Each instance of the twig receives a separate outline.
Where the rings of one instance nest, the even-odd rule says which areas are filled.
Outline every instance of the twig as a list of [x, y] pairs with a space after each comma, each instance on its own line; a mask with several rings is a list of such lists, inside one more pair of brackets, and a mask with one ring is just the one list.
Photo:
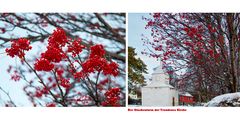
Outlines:
[[5, 94], [6, 94], [9, 99], [11, 104], [13, 104], [14, 107], [17, 107], [15, 103], [13, 101], [11, 97], [8, 92], [6, 92], [0, 85], [0, 90]]

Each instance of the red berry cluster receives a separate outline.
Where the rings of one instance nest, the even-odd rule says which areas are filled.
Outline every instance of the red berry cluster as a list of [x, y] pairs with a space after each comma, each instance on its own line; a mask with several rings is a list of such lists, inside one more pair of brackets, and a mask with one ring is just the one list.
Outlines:
[[103, 45], [99, 44], [93, 46], [89, 49], [91, 50], [90, 57], [88, 58], [100, 58], [104, 56], [105, 55], [105, 51]]
[[59, 82], [59, 85], [67, 89], [69, 89], [71, 87], [70, 80], [71, 79], [67, 79], [63, 77], [64, 70], [61, 68], [57, 68], [56, 70], [55, 68], [56, 74], [56, 76]]
[[18, 56], [19, 58], [23, 58], [25, 54], [24, 51], [29, 51], [32, 47], [30, 46], [30, 42], [29, 40], [24, 38], [19, 38], [21, 39], [11, 41], [13, 42], [11, 46], [11, 48], [7, 48], [5, 51], [8, 53], [6, 54], [12, 57]]
[[103, 74], [106, 75], [112, 75], [116, 77], [119, 73], [118, 69], [116, 68], [118, 68], [118, 64], [114, 62], [113, 62], [106, 64], [105, 68], [103, 70]]
[[74, 40], [72, 43], [72, 45], [69, 45], [68, 48], [68, 52], [71, 52], [73, 56], [75, 56], [83, 51], [81, 50], [85, 48], [86, 47], [82, 45], [79, 43], [83, 40], [79, 39], [78, 40]]
[[34, 96], [38, 98], [40, 98], [44, 95], [47, 95], [48, 94], [50, 89], [51, 89], [51, 87], [47, 88], [45, 87], [43, 88], [37, 87], [35, 93], [35, 95]]
[[54, 48], [64, 47], [68, 41], [68, 39], [65, 32], [62, 28], [56, 28], [58, 29], [54, 30], [53, 34], [50, 36], [48, 40], [50, 48], [51, 47], [56, 47]]
[[63, 58], [65, 58], [65, 55], [63, 51], [62, 52], [62, 47], [66, 45], [67, 41], [68, 41], [67, 38], [66, 34], [63, 29], [59, 28], [57, 28], [49, 38], [48, 40], [48, 44], [47, 51], [41, 54], [41, 58], [35, 64], [35, 70], [40, 71], [50, 71], [54, 68], [54, 64], [51, 62], [55, 62], [57, 63], [61, 61], [62, 61]]
[[39, 59], [41, 60], [37, 60], [37, 61], [34, 65], [35, 70], [40, 71], [51, 71], [54, 67], [55, 66], [46, 59], [44, 58]]
[[106, 68], [107, 63], [106, 59], [98, 57], [94, 58], [91, 58], [87, 60], [87, 61], [82, 64], [83, 72], [90, 73], [92, 73], [96, 71], [100, 72], [100, 71], [104, 70], [105, 66]]
[[[118, 64], [114, 62], [109, 62], [104, 58], [105, 52], [105, 51], [102, 45], [101, 44], [95, 45], [90, 48], [90, 54], [89, 59], [88, 59], [83, 63], [82, 64], [82, 72], [75, 73], [79, 76], [84, 76], [84, 74], [89, 73], [94, 73], [95, 71], [100, 72], [102, 71], [104, 75], [110, 75], [117, 76], [119, 73], [118, 68]], [[79, 77], [77, 78], [82, 78], [80, 77]]]
[[49, 47], [51, 46], [47, 47], [47, 51], [46, 52], [41, 54], [41, 58], [44, 58], [51, 62], [56, 62], [57, 63], [61, 61], [65, 56], [61, 50], [57, 48], [53, 47]]
[[14, 74], [11, 75], [11, 80], [18, 81], [19, 81], [21, 77], [15, 69]]
[[61, 81], [60, 85], [65, 88], [67, 89], [71, 87], [71, 85], [69, 81], [69, 79], [67, 79], [61, 78], [60, 81]]
[[119, 103], [120, 97], [119, 98], [120, 92], [121, 91], [120, 88], [112, 88], [110, 89], [104, 94], [106, 98], [106, 99], [103, 103], [102, 101], [102, 106], [114, 106], [117, 107], [121, 105]]
[[[59, 91], [63, 94], [64, 92], [68, 93], [74, 85], [70, 84], [70, 79], [65, 77], [64, 72], [67, 71], [71, 73], [78, 81], [80, 77], [81, 78], [86, 78], [91, 73], [99, 73], [98, 77], [99, 76], [110, 75], [117, 77], [119, 73], [118, 68], [118, 63], [111, 61], [106, 60], [106, 52], [103, 45], [99, 44], [90, 47], [89, 57], [83, 62], [80, 58], [76, 58], [77, 55], [81, 53], [85, 46], [81, 44], [82, 40], [81, 39], [77, 39], [73, 41], [67, 37], [63, 29], [57, 28], [51, 35], [48, 40], [47, 50], [41, 54], [40, 58], [37, 59], [34, 64], [34, 69], [28, 64], [38, 77], [38, 78], [43, 76], [34, 71], [43, 71], [48, 72], [53, 71], [51, 72], [55, 75], [48, 77], [48, 82], [42, 81], [43, 87], [33, 87], [35, 88], [34, 92], [26, 90], [27, 86], [24, 90], [30, 98], [31, 96], [31, 100], [35, 105], [34, 99], [43, 99], [44, 95], [46, 97], [49, 95], [54, 96], [54, 98], [59, 98], [63, 95], [60, 96]], [[11, 48], [6, 50], [9, 56], [13, 57], [17, 56], [20, 58], [24, 58], [24, 51], [27, 51], [31, 49], [30, 42], [26, 39], [20, 38], [20, 39], [13, 41]], [[108, 90], [105, 94], [106, 100], [101, 104], [104, 106], [120, 106], [119, 102], [120, 88], [113, 88]], [[66, 104], [72, 104], [72, 101], [76, 101], [76, 104], [87, 104], [94, 100], [88, 98], [82, 99], [71, 99], [61, 98], [64, 99], [64, 102], [70, 102]], [[105, 82], [100, 82], [101, 86], [101, 90], [99, 85], [97, 86], [98, 82], [95, 87], [99, 87], [98, 92], [102, 92], [104, 84], [108, 82], [108, 78]], [[20, 76], [16, 74], [12, 76], [12, 80], [18, 81], [20, 78]], [[46, 106], [49, 107], [54, 107], [59, 103], [47, 103]], [[65, 68], [62, 63], [69, 63], [69, 66]], [[75, 63], [81, 66], [81, 70], [78, 71], [80, 68], [75, 65]], [[56, 82], [51, 79], [56, 78]], [[8, 70], [10, 72], [11, 70], [11, 66]], [[65, 88], [63, 92], [61, 88]], [[26, 60], [22, 62], [27, 62]], [[71, 57], [68, 55], [71, 54]]]
[[56, 104], [54, 103], [50, 103], [46, 104], [46, 107], [56, 107]]

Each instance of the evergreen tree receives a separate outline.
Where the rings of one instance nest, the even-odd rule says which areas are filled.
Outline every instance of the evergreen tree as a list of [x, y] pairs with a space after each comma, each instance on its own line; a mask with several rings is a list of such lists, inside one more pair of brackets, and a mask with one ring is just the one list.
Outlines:
[[133, 84], [138, 84], [145, 85], [146, 83], [145, 79], [143, 75], [144, 73], [147, 74], [147, 70], [146, 66], [143, 61], [139, 58], [136, 58], [135, 48], [129, 47], [128, 48], [128, 83], [130, 88]]

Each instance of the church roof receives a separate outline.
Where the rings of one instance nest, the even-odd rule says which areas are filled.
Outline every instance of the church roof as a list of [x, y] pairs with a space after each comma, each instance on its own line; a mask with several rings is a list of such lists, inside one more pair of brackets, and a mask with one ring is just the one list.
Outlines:
[[166, 88], [175, 88], [173, 86], [166, 84], [162, 84], [160, 85], [156, 83], [150, 83], [150, 85], [143, 86], [146, 87], [153, 87], [164, 88], [168, 87]]
[[[153, 79], [152, 80], [147, 86], [144, 87], [153, 87], [164, 88], [168, 87], [169, 88], [174, 88], [173, 86], [168, 83], [167, 83], [163, 80], [168, 80], [170, 79], [161, 78], [163, 79], [159, 78], [161, 79], [161, 81], [157, 81]], [[152, 74], [152, 78], [155, 77], [165, 77], [167, 78], [168, 76], [168, 74], [164, 72], [164, 69], [162, 69], [162, 64], [160, 61], [160, 65], [152, 70], [154, 70], [154, 72]]]
[[183, 96], [193, 97], [190, 93], [186, 92], [180, 92], [179, 94]]

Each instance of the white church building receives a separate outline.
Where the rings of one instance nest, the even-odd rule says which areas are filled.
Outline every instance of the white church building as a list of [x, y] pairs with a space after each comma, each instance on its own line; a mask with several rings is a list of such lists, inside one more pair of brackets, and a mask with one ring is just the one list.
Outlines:
[[162, 64], [159, 64], [161, 65], [156, 68], [155, 68], [153, 73], [152, 74], [151, 82], [146, 86], [142, 87], [141, 92], [142, 90], [142, 106], [178, 106], [179, 102], [178, 103], [179, 98], [178, 96], [178, 92], [174, 87], [169, 84], [169, 76], [162, 68]]

